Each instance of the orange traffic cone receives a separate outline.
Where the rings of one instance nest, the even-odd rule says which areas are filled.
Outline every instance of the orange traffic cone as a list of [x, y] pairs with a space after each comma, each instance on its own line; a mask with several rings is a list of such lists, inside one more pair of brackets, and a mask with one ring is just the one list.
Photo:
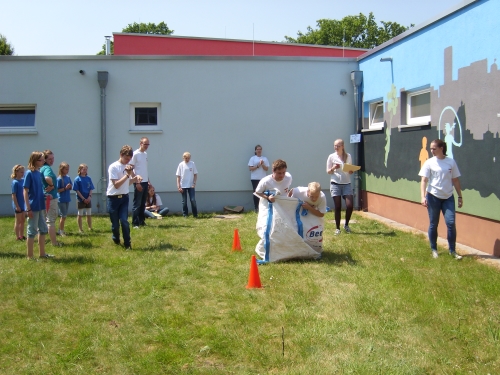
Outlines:
[[240, 240], [239, 236], [238, 229], [234, 229], [233, 243], [232, 248], [233, 251], [239, 251], [243, 250], [241, 248]]
[[259, 274], [258, 267], [255, 255], [252, 255], [251, 260], [250, 267], [250, 271], [249, 275], [248, 284], [246, 287], [247, 289], [256, 288], [262, 288], [262, 287]]

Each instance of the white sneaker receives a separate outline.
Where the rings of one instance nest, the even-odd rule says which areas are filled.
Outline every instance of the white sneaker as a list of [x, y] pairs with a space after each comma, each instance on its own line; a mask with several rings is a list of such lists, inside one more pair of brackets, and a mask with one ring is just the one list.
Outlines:
[[436, 259], [437, 257], [438, 259], [438, 252], [434, 250], [432, 252], [432, 257]]
[[351, 233], [351, 230], [349, 226], [348, 225], [344, 225], [344, 229], [346, 233]]
[[460, 259], [464, 258], [455, 252], [453, 252], [449, 254], [457, 260], [462, 260]]
[[341, 233], [340, 229], [336, 229], [335, 232], [335, 236], [342, 234]]

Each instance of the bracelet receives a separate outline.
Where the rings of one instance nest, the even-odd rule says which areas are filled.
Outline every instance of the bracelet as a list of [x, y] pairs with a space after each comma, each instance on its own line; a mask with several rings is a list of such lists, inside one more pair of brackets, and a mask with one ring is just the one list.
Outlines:
[[461, 195], [460, 197], [459, 195], [458, 199], [462, 199]]
[[28, 210], [25, 211], [28, 212], [33, 211], [30, 209]]

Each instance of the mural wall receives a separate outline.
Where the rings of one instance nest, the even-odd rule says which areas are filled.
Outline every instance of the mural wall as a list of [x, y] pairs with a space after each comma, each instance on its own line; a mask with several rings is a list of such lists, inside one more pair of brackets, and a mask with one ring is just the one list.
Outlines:
[[[479, 23], [481, 19], [490, 20], [489, 6], [498, 7], [498, 3], [484, 1], [449, 17], [439, 24], [420, 31], [412, 38], [402, 41], [374, 57], [366, 64], [360, 63], [360, 67], [368, 78], [364, 83], [365, 99], [372, 100], [382, 96], [384, 103], [384, 130], [363, 133], [364, 143], [363, 188], [368, 191], [413, 201], [420, 202], [419, 178], [418, 173], [423, 162], [432, 156], [429, 148], [432, 140], [439, 138], [447, 143], [449, 156], [456, 160], [462, 175], [460, 179], [464, 197], [464, 206], [461, 212], [500, 221], [500, 73], [496, 59], [500, 54], [500, 49], [492, 33], [489, 39], [472, 41], [470, 37], [465, 39], [455, 37], [452, 31], [459, 25], [466, 29], [469, 23], [475, 24], [479, 34], [485, 29], [492, 29], [489, 22]], [[404, 99], [407, 91], [418, 86], [430, 90], [431, 121], [429, 125], [397, 128], [406, 124], [406, 108]], [[391, 54], [395, 56], [404, 55], [409, 66], [402, 68], [400, 58], [389, 66], [379, 58]], [[489, 44], [482, 58], [466, 61], [463, 50], [471, 50], [470, 57], [481, 57], [476, 52], [484, 49], [482, 44]], [[365, 128], [369, 127], [369, 102], [364, 103]], [[371, 68], [382, 72], [376, 78]], [[383, 69], [391, 71], [384, 79]], [[442, 44], [440, 53], [435, 47]], [[415, 51], [415, 45], [423, 49]], [[446, 46], [443, 39], [449, 39]], [[426, 69], [426, 64], [434, 69]], [[434, 54], [426, 53], [434, 50]]]

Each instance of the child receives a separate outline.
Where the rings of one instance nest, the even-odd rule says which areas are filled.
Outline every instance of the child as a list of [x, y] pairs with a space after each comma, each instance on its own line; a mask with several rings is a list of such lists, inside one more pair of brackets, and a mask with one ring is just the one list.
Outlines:
[[161, 208], [162, 204], [161, 198], [155, 193], [155, 189], [153, 185], [149, 184], [148, 189], [148, 196], [146, 200], [145, 209], [145, 216], [149, 218], [157, 218], [161, 219], [164, 215], [165, 217], [169, 211], [168, 207]]
[[132, 166], [128, 164], [132, 158], [133, 154], [133, 149], [128, 145], [124, 145], [120, 151], [120, 158], [108, 167], [109, 180], [107, 190], [107, 207], [110, 217], [112, 233], [112, 239], [115, 244], [120, 244], [120, 224], [124, 241], [124, 246], [126, 250], [131, 250], [130, 225], [128, 221], [129, 187], [133, 182], [142, 183], [142, 177], [134, 173]]
[[194, 162], [190, 160], [192, 155], [188, 152], [183, 153], [183, 159], [184, 161], [179, 164], [176, 172], [177, 180], [177, 186], [178, 190], [182, 195], [182, 205], [183, 215], [185, 218], [188, 216], [187, 195], [188, 193], [190, 198], [193, 217], [197, 218], [198, 214], [197, 209], [197, 205], [195, 197], [195, 189], [197, 180], [197, 176], [198, 172]]
[[11, 178], [12, 180], [11, 186], [12, 198], [12, 204], [15, 214], [15, 222], [14, 229], [17, 240], [26, 240], [24, 233], [25, 218], [26, 214], [24, 211], [24, 206], [25, 206], [23, 193], [24, 175], [25, 168], [21, 165], [15, 165], [12, 170]]
[[65, 162], [62, 162], [59, 167], [59, 171], [57, 181], [58, 201], [58, 205], [60, 218], [59, 229], [57, 233], [62, 236], [66, 235], [64, 230], [65, 222], [67, 216], [69, 205], [71, 198], [70, 193], [72, 186], [71, 178], [68, 176], [69, 170], [69, 164]]
[[82, 222], [82, 216], [86, 215], [87, 219], [88, 229], [92, 230], [91, 206], [92, 190], [95, 189], [91, 179], [87, 174], [88, 170], [88, 166], [85, 164], [80, 164], [78, 168], [78, 176], [74, 179], [73, 190], [75, 190], [77, 195], [77, 206], [78, 210], [77, 221], [80, 233], [83, 233]]
[[45, 198], [40, 169], [45, 164], [45, 156], [43, 152], [35, 151], [31, 154], [28, 164], [28, 170], [25, 176], [23, 187], [24, 193], [25, 209], [28, 215], [28, 220], [27, 233], [28, 237], [27, 242], [27, 256], [29, 260], [34, 260], [33, 255], [34, 238], [38, 231], [39, 254], [40, 258], [51, 258], [55, 256], [45, 253], [45, 236], [48, 232], [48, 228], [45, 219]]

